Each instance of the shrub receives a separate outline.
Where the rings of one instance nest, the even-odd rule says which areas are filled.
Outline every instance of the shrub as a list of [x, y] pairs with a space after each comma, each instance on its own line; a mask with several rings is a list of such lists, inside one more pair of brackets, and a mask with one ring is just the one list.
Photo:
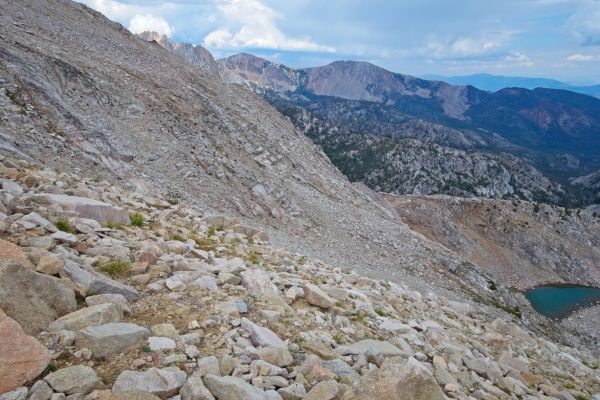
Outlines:
[[55, 224], [56, 228], [60, 230], [61, 231], [69, 233], [73, 233], [75, 230], [74, 228], [68, 220], [64, 219], [59, 219]]
[[144, 217], [139, 213], [135, 212], [131, 214], [130, 213], [130, 217], [131, 225], [136, 226], [142, 226], [144, 223]]
[[100, 271], [112, 277], [116, 277], [125, 275], [129, 270], [131, 265], [130, 261], [126, 260], [113, 260], [115, 261], [110, 261], [103, 264], [99, 267]]
[[172, 234], [170, 239], [176, 241], [178, 241], [185, 242], [185, 238], [179, 234], [177, 233], [173, 233], [175, 234]]
[[203, 250], [208, 251], [213, 251], [217, 248], [216, 247], [215, 243], [209, 239], [205, 238], [196, 238], [195, 241], [198, 246]]

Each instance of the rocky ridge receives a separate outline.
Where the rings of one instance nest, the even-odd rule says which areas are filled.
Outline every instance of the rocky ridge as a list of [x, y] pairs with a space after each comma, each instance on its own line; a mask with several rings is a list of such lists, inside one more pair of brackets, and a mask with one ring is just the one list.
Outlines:
[[[154, 197], [140, 195], [108, 182], [36, 166], [25, 160], [0, 157], [2, 180], [0, 208], [0, 286], [9, 287], [22, 277], [27, 277], [15, 292], [0, 291], [0, 332], [6, 333], [0, 347], [0, 396], [1, 400], [120, 399], [284, 399], [496, 399], [598, 399], [600, 390], [599, 360], [587, 352], [552, 342], [545, 336], [528, 331], [516, 316], [504, 313], [499, 319], [479, 304], [457, 302], [431, 292], [413, 291], [401, 283], [374, 279], [270, 245], [266, 233], [223, 216], [207, 215], [184, 203], [170, 204], [157, 192]], [[30, 309], [42, 306], [55, 313], [41, 326]], [[56, 290], [62, 290], [61, 303], [51, 297]], [[117, 223], [125, 214], [130, 222]]]

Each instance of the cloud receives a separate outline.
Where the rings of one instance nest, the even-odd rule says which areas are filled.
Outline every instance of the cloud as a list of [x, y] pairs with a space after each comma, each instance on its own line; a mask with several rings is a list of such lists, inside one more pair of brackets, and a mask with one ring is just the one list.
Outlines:
[[137, 34], [147, 31], [151, 31], [156, 32], [162, 35], [171, 36], [174, 30], [169, 24], [163, 17], [158, 17], [151, 14], [137, 14], [130, 20], [128, 28], [132, 33]]
[[571, 15], [568, 21], [568, 25], [571, 29], [572, 33], [580, 42], [584, 46], [600, 46], [600, 0], [581, 0], [580, 4], [576, 11]]
[[257, 48], [296, 51], [327, 52], [335, 52], [335, 48], [318, 44], [307, 37], [301, 38], [291, 38], [285, 35], [277, 26], [277, 20], [282, 19], [281, 15], [257, 0], [227, 0], [218, 6], [219, 11], [225, 19], [223, 26], [207, 34], [204, 39], [204, 44], [209, 47], [234, 49], [241, 48]]
[[597, 60], [600, 60], [600, 56], [590, 55], [578, 54], [574, 54], [569, 56], [566, 58], [566, 61], [575, 62], [585, 62]]
[[515, 52], [510, 54], [505, 57], [505, 61], [509, 63], [516, 64], [521, 65], [519, 66], [530, 67], [535, 65], [535, 64], [529, 57], [524, 54], [517, 52]]
[[466, 59], [476, 57], [484, 56], [497, 53], [509, 43], [513, 33], [509, 32], [491, 32], [482, 34], [475, 36], [467, 36], [442, 40], [432, 36], [421, 50], [421, 52], [433, 59]]

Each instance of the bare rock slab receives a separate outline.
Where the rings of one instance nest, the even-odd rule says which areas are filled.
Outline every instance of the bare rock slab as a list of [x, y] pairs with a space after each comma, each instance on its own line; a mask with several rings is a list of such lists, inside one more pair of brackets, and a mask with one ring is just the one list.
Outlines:
[[48, 327], [50, 331], [57, 331], [64, 330], [77, 331], [91, 326], [95, 326], [120, 321], [122, 317], [122, 310], [112, 303], [105, 303], [80, 309], [64, 316], [51, 323]]
[[134, 324], [126, 323], [110, 323], [102, 325], [88, 327], [78, 332], [74, 344], [80, 348], [86, 348], [91, 350], [94, 357], [107, 357], [114, 354], [118, 354], [131, 347], [143, 344], [150, 333], [148, 329], [142, 327]]
[[255, 346], [274, 347], [287, 347], [286, 345], [274, 332], [267, 328], [259, 326], [246, 318], [243, 318], [241, 325], [243, 329], [247, 331], [250, 335], [251, 341]]
[[64, 393], [68, 395], [75, 394], [80, 394], [85, 395], [89, 393], [94, 389], [100, 386], [102, 383], [100, 379], [91, 367], [82, 365], [76, 365], [61, 369], [46, 376], [44, 379], [52, 388], [55, 392]]
[[112, 388], [112, 392], [116, 394], [133, 390], [138, 390], [150, 393], [164, 399], [174, 396], [178, 393], [181, 387], [185, 384], [187, 376], [185, 372], [176, 367], [169, 367], [161, 369], [153, 368], [143, 372], [132, 371], [128, 370], [124, 371], [119, 375]]
[[10, 318], [0, 309], [0, 393], [2, 393], [16, 389], [25, 383], [35, 378], [43, 372], [51, 360], [51, 356], [45, 346], [44, 346], [34, 338], [25, 333], [17, 322]]
[[219, 400], [268, 400], [266, 393], [262, 390], [248, 383], [243, 379], [231, 376], [219, 377], [211, 375], [207, 375], [204, 379], [204, 384], [209, 390], [211, 394]]
[[66, 314], [75, 310], [77, 306], [74, 290], [59, 279], [33, 271], [13, 261], [0, 262], [0, 307], [8, 316], [17, 321], [27, 334], [36, 334], [46, 329], [49, 323]]

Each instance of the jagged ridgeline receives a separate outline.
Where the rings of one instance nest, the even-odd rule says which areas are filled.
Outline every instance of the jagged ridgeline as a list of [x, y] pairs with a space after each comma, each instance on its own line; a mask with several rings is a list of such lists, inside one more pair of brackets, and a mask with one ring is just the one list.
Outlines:
[[[600, 201], [598, 190], [584, 176], [596, 173], [600, 165], [598, 150], [600, 146], [600, 99], [563, 90], [541, 89], [508, 89], [490, 93], [468, 86], [455, 86], [439, 81], [429, 81], [390, 72], [371, 64], [360, 62], [335, 62], [321, 68], [294, 69], [247, 54], [239, 54], [219, 61], [199, 59], [191, 53], [206, 51], [199, 46], [180, 45], [167, 38], [146, 33], [143, 38], [155, 40], [196, 65], [217, 72], [224, 81], [242, 84], [259, 93], [320, 145], [338, 168], [352, 180], [364, 182], [372, 188], [398, 194], [443, 194], [531, 200], [571, 207], [583, 207]], [[296, 112], [296, 107], [308, 112], [313, 122], [308, 133], [305, 114]], [[314, 129], [326, 129], [315, 136]]]

